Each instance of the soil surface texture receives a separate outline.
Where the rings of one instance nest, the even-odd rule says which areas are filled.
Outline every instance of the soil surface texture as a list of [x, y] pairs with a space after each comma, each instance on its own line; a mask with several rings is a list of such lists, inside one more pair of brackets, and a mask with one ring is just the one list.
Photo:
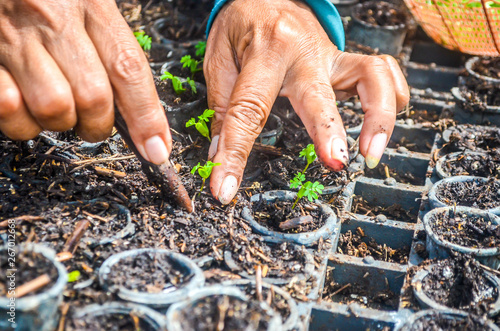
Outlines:
[[271, 230], [279, 232], [290, 233], [298, 233], [315, 231], [325, 225], [326, 217], [320, 213], [320, 208], [317, 204], [310, 202], [299, 201], [293, 210], [292, 208], [294, 201], [279, 201], [272, 203], [263, 200], [253, 203], [252, 208], [254, 219]]
[[385, 180], [384, 179], [388, 178], [386, 173], [388, 173], [390, 177], [395, 179], [399, 183], [415, 185], [425, 185], [425, 178], [416, 177], [413, 173], [409, 172], [399, 172], [394, 169], [389, 167], [386, 163], [380, 163], [376, 168], [372, 169], [366, 168], [365, 171], [365, 175], [368, 177]]
[[454, 158], [446, 158], [442, 165], [444, 171], [451, 176], [465, 175], [468, 176], [491, 177], [500, 178], [500, 150], [496, 150], [485, 154], [470, 154], [464, 153]]
[[344, 128], [347, 129], [356, 127], [362, 124], [364, 115], [363, 115], [362, 111], [356, 111], [346, 107], [342, 107], [339, 111], [341, 117], [344, 125]]
[[393, 4], [387, 2], [381, 1], [370, 1], [364, 3], [362, 8], [359, 12], [357, 18], [363, 21], [372, 25], [384, 27], [385, 26], [397, 26], [406, 24], [407, 20], [406, 14], [403, 10], [399, 9]]
[[[57, 268], [42, 255], [37, 253], [27, 251], [19, 252], [18, 250], [14, 259], [9, 259], [9, 256], [6, 251], [0, 257], [0, 279], [0, 297], [6, 297], [9, 293], [9, 284], [11, 280], [9, 276], [13, 274], [15, 275], [16, 290], [19, 290], [22, 285], [34, 280], [40, 276], [47, 275], [50, 279], [50, 283], [27, 294], [24, 296], [29, 296], [39, 294], [48, 291], [54, 284], [57, 280], [58, 276]], [[15, 265], [10, 265], [12, 261]], [[17, 269], [12, 271], [8, 269]]]
[[476, 72], [481, 75], [486, 76], [497, 79], [500, 79], [500, 58], [496, 57], [481, 57], [472, 68], [472, 70]]
[[436, 122], [440, 120], [440, 114], [432, 111], [424, 110], [420, 110], [414, 109], [410, 107], [406, 107], [408, 108], [401, 112], [397, 116], [397, 123], [408, 124], [406, 125], [422, 124], [423, 126], [430, 127]]
[[500, 147], [500, 128], [491, 128], [468, 125], [461, 125], [450, 129], [452, 130], [449, 138], [449, 142], [443, 146], [442, 152], [446, 153], [466, 150], [478, 152], [498, 150]]
[[115, 313], [111, 314], [97, 315], [93, 314], [80, 319], [71, 319], [66, 326], [66, 330], [71, 331], [94, 331], [98, 330], [115, 331], [153, 331], [157, 330], [154, 326], [137, 316], [133, 315], [133, 313], [129, 314], [124, 314]]
[[388, 207], [384, 207], [377, 205], [369, 203], [360, 196], [354, 196], [351, 211], [358, 214], [370, 216], [376, 216], [380, 214], [384, 215], [388, 218], [393, 220], [405, 222], [414, 223], [417, 221], [417, 215], [418, 211], [410, 208], [409, 210], [405, 209], [401, 205], [397, 204], [392, 205]]
[[442, 240], [465, 247], [472, 248], [492, 248], [496, 247], [500, 248], [500, 225], [493, 224], [488, 218], [477, 216], [469, 216], [464, 213], [454, 213], [452, 209], [448, 212], [439, 214], [432, 219], [430, 224], [434, 233], [436, 233]]
[[500, 206], [500, 183], [493, 178], [492, 178], [485, 182], [477, 180], [471, 180], [463, 182], [444, 182], [437, 191], [436, 194], [437, 199], [449, 206], [457, 205], [485, 209], [495, 208]]
[[456, 258], [437, 261], [436, 265], [432, 265], [428, 275], [422, 281], [422, 289], [426, 295], [439, 304], [452, 308], [463, 310], [467, 310], [481, 306], [487, 311], [488, 307], [499, 297], [498, 289], [486, 278], [484, 270], [480, 266], [479, 262], [469, 257], [463, 256], [457, 256]]
[[135, 256], [131, 256], [123, 259], [118, 263], [112, 266], [109, 280], [113, 288], [124, 287], [130, 290], [141, 292], [154, 293], [165, 293], [172, 292], [183, 287], [189, 280], [192, 275], [187, 274], [180, 264], [164, 254], [147, 252]]
[[192, 306], [180, 312], [178, 316], [183, 330], [198, 330], [202, 331], [223, 330], [267, 330], [271, 318], [266, 310], [256, 301], [245, 302], [233, 297], [223, 296], [211, 296], [199, 300]]
[[425, 317], [418, 319], [410, 326], [406, 326], [401, 329], [403, 331], [417, 331], [440, 330], [467, 331], [486, 331], [491, 329], [486, 326], [486, 319], [478, 316], [470, 315], [463, 319], [459, 319], [454, 316], [451, 318], [436, 311]]
[[342, 254], [359, 257], [372, 256], [375, 260], [403, 264], [407, 264], [410, 251], [410, 247], [407, 246], [402, 248], [393, 249], [385, 244], [380, 244], [374, 239], [366, 235], [362, 229], [359, 226], [354, 233], [350, 230], [340, 235], [337, 251]]

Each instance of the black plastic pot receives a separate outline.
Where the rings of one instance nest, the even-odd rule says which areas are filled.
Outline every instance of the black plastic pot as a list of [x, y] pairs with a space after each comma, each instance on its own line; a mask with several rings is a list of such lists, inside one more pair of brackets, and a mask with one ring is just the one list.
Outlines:
[[448, 207], [433, 209], [424, 216], [423, 223], [427, 235], [426, 238], [426, 248], [430, 258], [446, 258], [450, 256], [450, 251], [453, 250], [453, 251], [471, 255], [480, 262], [494, 269], [498, 269], [500, 266], [500, 249], [495, 247], [489, 248], [482, 248], [466, 247], [452, 243], [441, 238], [434, 232], [432, 224], [439, 216], [452, 211], [455, 213], [464, 214], [472, 216], [478, 216], [488, 220], [494, 224], [500, 224], [500, 218], [494, 214], [478, 209], [458, 206], [456, 207]]
[[380, 53], [392, 55], [397, 55], [401, 52], [403, 43], [406, 35], [407, 29], [406, 24], [395, 26], [374, 26], [359, 19], [359, 14], [364, 8], [363, 4], [359, 4], [354, 7], [352, 17], [352, 23], [349, 35], [349, 39], [354, 41], [360, 44], [368, 46], [374, 49], [378, 49]]
[[[254, 232], [258, 233], [264, 236], [264, 240], [268, 239], [273, 240], [279, 239], [280, 240], [291, 242], [308, 247], [314, 245], [321, 237], [325, 240], [333, 236], [336, 231], [338, 232], [340, 225], [336, 215], [328, 205], [317, 201], [320, 207], [321, 213], [327, 216], [325, 223], [322, 227], [312, 232], [299, 233], [295, 234], [277, 232], [271, 230], [254, 220], [252, 213], [248, 207], [245, 207], [242, 212], [242, 217], [249, 222]], [[296, 192], [286, 191], [271, 191], [252, 196], [251, 202], [257, 202], [261, 197], [265, 200], [270, 203], [277, 201], [294, 201], [296, 197]]]
[[277, 116], [271, 113], [265, 125], [265, 130], [260, 134], [256, 140], [256, 142], [266, 145], [275, 146], [283, 134], [283, 123], [281, 119]]
[[[54, 265], [58, 273], [58, 278], [52, 285], [41, 293], [18, 298], [13, 301], [6, 297], [0, 297], [0, 330], [7, 330], [38, 331], [50, 331], [56, 329], [59, 319], [59, 314], [58, 310], [63, 298], [63, 292], [67, 283], [68, 277], [66, 269], [61, 263], [56, 260], [56, 254], [54, 250], [41, 244], [22, 244], [17, 247], [4, 246], [0, 251], [1, 256], [9, 256], [8, 247], [16, 251], [15, 260], [19, 260], [21, 252], [31, 252], [39, 254], [46, 258], [47, 263]], [[8, 320], [14, 317], [15, 325]], [[15, 283], [16, 287], [23, 285]], [[2, 272], [7, 272], [7, 270], [2, 270]]]
[[[182, 318], [183, 315], [192, 313], [193, 309], [199, 301], [207, 297], [222, 296], [226, 296], [244, 302], [248, 301], [244, 293], [236, 287], [232, 287], [219, 285], [212, 286], [197, 290], [191, 291], [185, 298], [185, 300], [172, 305], [168, 310], [166, 316], [168, 331], [183, 331], [188, 329], [183, 323]], [[261, 308], [271, 319], [267, 329], [269, 331], [278, 331], [283, 330], [282, 322], [280, 315], [276, 314], [273, 309], [264, 302], [259, 303]]]
[[132, 315], [139, 318], [139, 322], [140, 330], [145, 331], [157, 330], [162, 331], [166, 330], [165, 323], [165, 316], [152, 309], [145, 306], [130, 303], [118, 302], [110, 302], [101, 305], [99, 304], [95, 304], [89, 305], [77, 310], [72, 317], [72, 321], [87, 318], [93, 318], [106, 315], [121, 315], [128, 316]]
[[[181, 254], [175, 253], [164, 249], [145, 248], [126, 251], [113, 255], [106, 260], [102, 265], [99, 271], [99, 279], [102, 286], [107, 290], [116, 291], [118, 297], [124, 300], [135, 303], [142, 304], [158, 309], [164, 309], [173, 303], [177, 302], [185, 298], [188, 292], [204, 285], [205, 279], [202, 271], [192, 260]], [[159, 254], [166, 256], [177, 269], [182, 272], [185, 277], [190, 277], [186, 284], [179, 289], [165, 293], [151, 293], [134, 291], [122, 286], [114, 286], [112, 282], [113, 276], [112, 271], [112, 267], [117, 264], [123, 259], [137, 256], [143, 254], [150, 254], [154, 255]]]
[[[473, 152], [467, 151], [469, 152], [456, 152], [445, 155], [438, 159], [436, 163], [436, 171], [437, 175], [441, 178], [447, 178], [452, 176], [451, 174], [444, 169], [444, 164], [447, 162], [452, 162], [456, 160], [460, 157], [461, 158], [466, 158], [470, 156], [479, 156], [483, 158], [484, 161], [488, 156], [486, 153], [477, 152]], [[481, 167], [481, 164], [477, 165]]]

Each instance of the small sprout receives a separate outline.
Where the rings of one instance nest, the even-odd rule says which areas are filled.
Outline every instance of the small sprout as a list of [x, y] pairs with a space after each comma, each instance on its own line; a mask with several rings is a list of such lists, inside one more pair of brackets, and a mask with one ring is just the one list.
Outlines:
[[162, 80], [166, 80], [170, 79], [172, 82], [173, 88], [176, 94], [180, 95], [181, 94], [186, 90], [183, 86], [181, 81], [179, 77], [177, 76], [175, 76], [169, 72], [165, 72], [160, 78]]
[[200, 191], [200, 195], [203, 191], [205, 184], [206, 179], [211, 175], [214, 166], [218, 166], [222, 164], [220, 163], [214, 163], [210, 161], [207, 161], [205, 165], [203, 167], [199, 162], [190, 172], [194, 175], [197, 170], [199, 172], [198, 173], [202, 179], [202, 185]]
[[187, 83], [191, 88], [193, 94], [196, 94], [197, 92], [196, 85], [195, 81], [188, 77], [187, 77], [186, 81]]
[[199, 41], [195, 46], [195, 55], [201, 58], [203, 58], [205, 54], [206, 48], [206, 41]]
[[200, 68], [198, 68], [198, 66], [201, 62], [192, 58], [190, 55], [186, 55], [181, 58], [180, 63], [183, 64], [183, 68], [189, 67], [188, 68], [190, 69], [192, 77], [196, 72], [203, 70]]
[[152, 39], [150, 36], [146, 35], [144, 31], [138, 31], [133, 33], [139, 43], [142, 49], [147, 52], [148, 51], [151, 49]]
[[302, 150], [299, 154], [299, 156], [305, 158], [307, 162], [307, 164], [303, 171], [302, 170], [303, 175], [307, 169], [308, 169], [309, 165], [313, 163], [317, 158], [317, 154], [316, 154], [314, 145], [312, 144], [308, 144], [307, 147]]
[[317, 181], [313, 183], [309, 181], [302, 185], [302, 186], [298, 192], [297, 197], [292, 207], [292, 209], [294, 209], [299, 200], [303, 197], [307, 197], [309, 201], [313, 201], [318, 198], [319, 194], [321, 194], [324, 188], [324, 186], [318, 182]]
[[294, 178], [290, 181], [290, 188], [299, 188], [302, 184], [305, 179], [305, 175], [303, 173], [299, 172], [298, 171]]
[[208, 127], [206, 123], [210, 121], [210, 120], [214, 115], [215, 111], [210, 109], [206, 109], [203, 113], [202, 115], [198, 116], [198, 120], [197, 122], [195, 118], [191, 118], [186, 124], [186, 127], [196, 126], [195, 127], [201, 135], [205, 137], [211, 142], [210, 134], [209, 131]]
[[76, 270], [74, 270], [68, 274], [68, 281], [69, 283], [77, 281], [80, 277], [81, 276], [80, 271]]

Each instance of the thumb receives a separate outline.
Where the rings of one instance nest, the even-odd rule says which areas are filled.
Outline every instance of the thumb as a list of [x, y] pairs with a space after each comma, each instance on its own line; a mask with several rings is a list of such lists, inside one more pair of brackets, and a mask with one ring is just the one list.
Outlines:
[[252, 58], [242, 69], [236, 81], [221, 128], [215, 155], [213, 159], [215, 163], [221, 163], [221, 166], [215, 167], [212, 174], [210, 185], [212, 193], [222, 204], [228, 204], [237, 193], [248, 157], [255, 141], [265, 124], [273, 104], [281, 88], [285, 71], [278, 68], [269, 69], [264, 63], [274, 63], [264, 57], [259, 58]]

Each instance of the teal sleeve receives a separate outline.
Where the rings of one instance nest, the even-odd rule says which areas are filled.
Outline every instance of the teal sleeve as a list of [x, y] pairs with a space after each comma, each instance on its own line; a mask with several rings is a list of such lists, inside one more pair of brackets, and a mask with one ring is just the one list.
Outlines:
[[[345, 45], [345, 37], [342, 20], [337, 10], [330, 0], [303, 0], [314, 12], [320, 23], [325, 30], [332, 42], [337, 46], [339, 50], [344, 51]], [[206, 34], [208, 35], [214, 20], [220, 9], [230, 0], [216, 0], [215, 5], [208, 20]]]

